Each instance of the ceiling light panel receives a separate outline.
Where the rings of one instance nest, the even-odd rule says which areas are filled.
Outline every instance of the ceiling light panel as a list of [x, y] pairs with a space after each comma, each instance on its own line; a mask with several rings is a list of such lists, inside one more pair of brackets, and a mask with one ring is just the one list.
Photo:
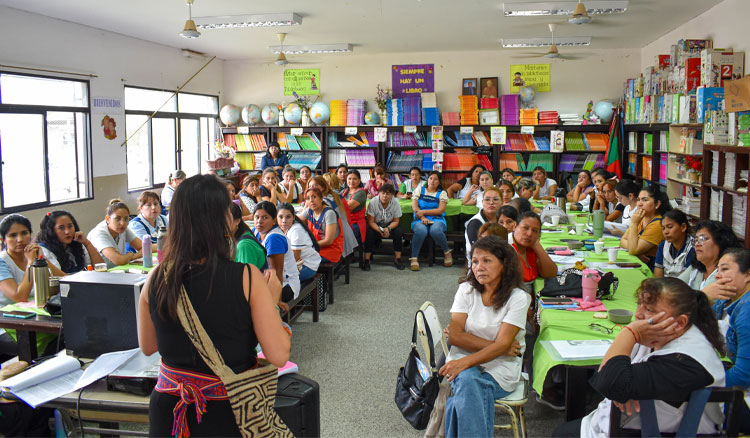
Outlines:
[[[543, 47], [551, 46], [553, 44], [553, 40], [550, 36], [543, 38], [520, 38], [514, 39], [502, 38], [502, 47], [507, 48], [520, 48]], [[554, 39], [554, 44], [558, 46], [589, 46], [591, 42], [591, 37], [565, 37], [557, 38]]]
[[[503, 5], [504, 15], [508, 17], [523, 16], [543, 16], [572, 15], [578, 2], [574, 1], [566, 1], [556, 2], [539, 2], [505, 3]], [[628, 0], [594, 1], [587, 1], [585, 3], [588, 15], [597, 15], [623, 13], [628, 9]]]
[[284, 53], [285, 54], [313, 54], [336, 53], [350, 52], [354, 49], [352, 44], [316, 44], [311, 45], [286, 45], [268, 46], [269, 50], [274, 54]]
[[194, 20], [198, 29], [219, 29], [234, 28], [257, 27], [270, 27], [298, 25], [302, 23], [302, 16], [295, 13], [281, 13], [277, 14], [236, 15], [228, 16], [195, 17]]

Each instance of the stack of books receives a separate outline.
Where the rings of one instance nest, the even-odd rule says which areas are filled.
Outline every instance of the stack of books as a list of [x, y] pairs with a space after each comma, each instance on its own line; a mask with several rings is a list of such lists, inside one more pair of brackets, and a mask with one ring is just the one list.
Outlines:
[[724, 181], [723, 186], [728, 189], [734, 190], [736, 182], [735, 179], [735, 171], [737, 162], [735, 153], [725, 153], [724, 157], [725, 161], [724, 172]]
[[389, 132], [388, 135], [387, 147], [431, 147], [431, 132], [404, 133], [400, 132]]
[[574, 114], [570, 113], [572, 114], [560, 114], [559, 117], [563, 125], [581, 125], [583, 122], [582, 116], [578, 114]]
[[234, 159], [239, 165], [241, 170], [262, 170], [259, 168], [262, 158], [264, 154], [257, 154], [258, 156], [257, 158], [255, 154], [249, 153], [247, 154], [236, 154]]
[[558, 116], [558, 111], [539, 111], [539, 124], [551, 124], [555, 125], [559, 123]]
[[516, 94], [512, 94], [508, 95], [502, 95], [501, 100], [501, 125], [519, 125], [519, 112], [520, 108], [519, 103], [519, 96]]
[[460, 119], [461, 125], [478, 125], [478, 111], [477, 106], [478, 102], [476, 96], [459, 96], [460, 104]]
[[347, 120], [347, 101], [343, 100], [331, 100], [330, 113], [331, 113], [330, 122], [330, 126], [346, 126]]
[[528, 160], [526, 167], [528, 169], [533, 169], [539, 166], [543, 167], [547, 172], [552, 172], [554, 167], [553, 162], [554, 158], [552, 154], [530, 154]]
[[583, 135], [579, 132], [575, 132], [565, 131], [565, 151], [585, 151], [586, 149], [583, 140]]
[[294, 168], [298, 170], [303, 166], [307, 166], [312, 169], [316, 169], [321, 159], [321, 155], [319, 154], [289, 153], [289, 165]]
[[521, 125], [538, 125], [538, 111], [535, 107], [530, 109], [520, 109], [519, 117], [519, 121]]
[[476, 145], [481, 146], [487, 147], [491, 146], [491, 140], [487, 131], [476, 131], [472, 136]]
[[746, 226], [746, 219], [748, 208], [747, 201], [748, 197], [745, 193], [740, 195], [731, 193], [732, 199], [732, 228], [735, 233], [740, 236], [745, 236]]
[[456, 152], [450, 153], [444, 153], [444, 162], [443, 166], [444, 170], [457, 171], [467, 171], [477, 164], [481, 164], [491, 171], [493, 170], [490, 161], [486, 155], [482, 154], [476, 154], [469, 150], [457, 150]]
[[442, 115], [442, 121], [444, 126], [458, 126], [461, 124], [460, 121], [459, 113], [457, 112], [443, 112]]
[[608, 134], [600, 133], [583, 133], [583, 139], [585, 150], [596, 151], [606, 151], [609, 144], [610, 139]]
[[345, 152], [346, 160], [346, 164], [352, 166], [375, 166], [376, 162], [374, 151], [373, 149], [348, 149], [342, 152]]
[[499, 165], [500, 169], [510, 168], [515, 171], [523, 172], [526, 171], [526, 166], [524, 162], [523, 156], [520, 154], [500, 153], [499, 158]]
[[481, 98], [480, 101], [480, 109], [499, 109], [499, 98]]
[[709, 220], [722, 221], [723, 201], [723, 192], [719, 191], [720, 190], [711, 189], [710, 201], [709, 216]]
[[710, 180], [710, 184], [718, 185], [718, 177], [719, 171], [718, 173], [719, 163], [719, 151], [711, 151], [712, 157], [712, 162]]
[[248, 135], [238, 134], [224, 134], [224, 144], [233, 147], [238, 151], [265, 151], [267, 147], [265, 136], [261, 134], [252, 134]]
[[320, 151], [321, 147], [320, 141], [314, 133], [306, 133], [302, 135], [296, 136], [290, 134], [278, 133], [277, 140], [281, 148], [287, 150], [297, 150]]
[[421, 96], [411, 96], [403, 98], [403, 125], [421, 125]]
[[347, 102], [347, 119], [346, 126], [359, 126], [364, 125], [364, 118], [366, 101], [363, 99], [349, 99]]
[[391, 99], [387, 101], [387, 125], [392, 126], [399, 126], [403, 125], [403, 101], [400, 99]]
[[429, 170], [424, 168], [423, 169], [424, 155], [429, 154], [431, 159], [431, 149], [422, 149], [424, 150], [410, 151], [405, 151], [401, 153], [395, 152], [389, 152], [388, 158], [386, 162], [386, 167], [389, 172], [408, 172], [413, 167], [419, 167], [423, 170]]
[[435, 93], [422, 93], [422, 114], [423, 124], [426, 126], [433, 126], [440, 125], [440, 114], [437, 106]]
[[564, 172], [577, 172], [583, 170], [591, 170], [596, 167], [604, 167], [605, 164], [604, 159], [604, 154], [562, 154], [560, 158], [559, 171]]

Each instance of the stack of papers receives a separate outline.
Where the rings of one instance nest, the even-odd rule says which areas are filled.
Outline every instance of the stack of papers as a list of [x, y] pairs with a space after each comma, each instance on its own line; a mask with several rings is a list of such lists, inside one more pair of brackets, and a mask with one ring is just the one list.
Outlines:
[[478, 108], [477, 110], [478, 101], [476, 96], [459, 96], [460, 104], [460, 119], [461, 125], [478, 125]]
[[722, 185], [726, 188], [734, 190], [735, 186], [735, 178], [736, 158], [736, 154], [727, 152], [724, 156], [725, 158], [724, 184]]
[[555, 125], [558, 124], [558, 111], [539, 111], [539, 124], [551, 124]]
[[347, 122], [347, 102], [344, 100], [331, 100], [330, 104], [331, 104], [330, 112], [331, 114], [330, 122], [330, 126], [346, 126]]
[[711, 192], [709, 214], [709, 220], [722, 221], [723, 199], [723, 193], [718, 190], [711, 189], [710, 192]]
[[519, 125], [519, 112], [520, 108], [519, 103], [519, 97], [517, 94], [501, 95], [501, 125]]
[[738, 195], [732, 193], [732, 228], [735, 233], [740, 236], [745, 236], [747, 215], [748, 210], [747, 199], [747, 195]]
[[387, 124], [390, 126], [399, 126], [403, 125], [403, 101], [400, 99], [391, 99], [387, 101], [386, 109], [387, 107]]
[[363, 99], [349, 99], [347, 102], [347, 117], [346, 126], [359, 126], [364, 125], [364, 121], [365, 107], [366, 101]]
[[719, 157], [719, 151], [711, 151], [712, 157], [712, 163], [710, 181], [711, 184], [718, 185], [718, 179]]
[[460, 120], [459, 113], [457, 112], [443, 112], [442, 115], [442, 121], [444, 126], [459, 126], [460, 124]]
[[376, 162], [375, 158], [374, 149], [357, 149], [345, 150], [346, 160], [346, 164], [352, 166], [375, 166]]
[[578, 114], [560, 114], [559, 118], [563, 125], [581, 125], [583, 122], [582, 116]]
[[577, 360], [602, 359], [613, 342], [610, 340], [561, 340], [559, 341], [542, 341], [548, 343], [559, 357], [563, 360]]

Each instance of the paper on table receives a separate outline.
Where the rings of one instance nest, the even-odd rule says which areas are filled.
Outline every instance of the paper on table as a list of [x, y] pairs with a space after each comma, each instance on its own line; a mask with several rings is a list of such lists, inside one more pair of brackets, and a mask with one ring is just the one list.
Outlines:
[[83, 374], [83, 370], [79, 369], [39, 384], [35, 385], [19, 391], [15, 391], [14, 394], [29, 405], [34, 408], [42, 404], [66, 394], [75, 391], [75, 387], [79, 380]]
[[624, 267], [619, 263], [611, 264], [607, 262], [587, 262], [587, 265], [591, 268], [599, 269], [603, 270], [610, 269], [640, 269], [642, 266], [628, 266]]
[[604, 224], [604, 228], [607, 229], [615, 228], [623, 232], [627, 230], [628, 226], [624, 225], [623, 224], [610, 221], [605, 221]]
[[110, 374], [134, 356], [139, 351], [139, 347], [131, 350], [113, 352], [100, 355], [96, 360], [89, 365], [76, 385], [74, 390], [82, 388]]
[[158, 378], [159, 369], [161, 360], [161, 356], [158, 352], [148, 356], [144, 355], [142, 352], [138, 351], [133, 357], [110, 374], [110, 376], [131, 377], [151, 378], [155, 379]]
[[21, 390], [50, 380], [75, 370], [80, 369], [81, 366], [79, 361], [71, 356], [61, 353], [55, 357], [25, 371], [0, 383], [3, 391], [15, 393]]
[[574, 252], [574, 255], [567, 256], [557, 255], [553, 254], [549, 256], [552, 261], [557, 264], [574, 264], [578, 261], [583, 259], [585, 255], [583, 255], [578, 252]]
[[555, 349], [559, 355], [564, 360], [579, 360], [603, 358], [612, 343], [611, 340], [602, 339], [600, 340], [572, 340], [548, 341]]

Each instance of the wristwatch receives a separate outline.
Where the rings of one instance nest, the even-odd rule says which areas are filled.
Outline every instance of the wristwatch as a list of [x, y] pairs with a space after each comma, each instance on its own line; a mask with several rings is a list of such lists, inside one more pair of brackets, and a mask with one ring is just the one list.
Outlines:
[[379, 226], [377, 227], [379, 227], [379, 231], [382, 233], [384, 231], [383, 227]]

